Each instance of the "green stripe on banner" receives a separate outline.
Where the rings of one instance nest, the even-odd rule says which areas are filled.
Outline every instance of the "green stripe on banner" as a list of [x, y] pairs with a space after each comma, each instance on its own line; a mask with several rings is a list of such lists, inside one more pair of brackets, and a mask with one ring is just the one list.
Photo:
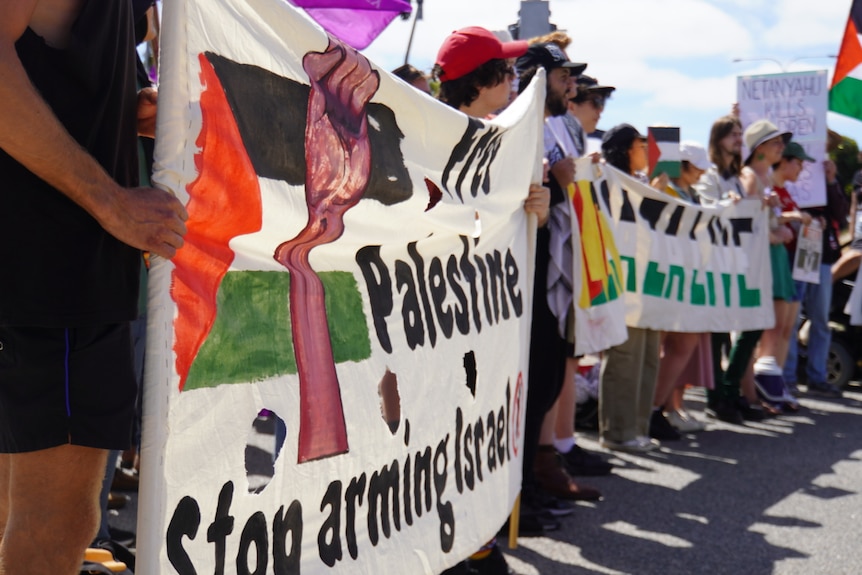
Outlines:
[[854, 118], [862, 120], [862, 80], [848, 76], [832, 88], [829, 93], [829, 110], [841, 114]]
[[[297, 372], [290, 324], [289, 303], [290, 275], [285, 272], [240, 271], [227, 273], [217, 295], [218, 314], [214, 326], [191, 367], [185, 389], [205, 388], [230, 383], [246, 383]], [[360, 293], [354, 277], [350, 272], [324, 272], [318, 274], [324, 286], [329, 329], [335, 363], [358, 361], [371, 357], [370, 342]]]

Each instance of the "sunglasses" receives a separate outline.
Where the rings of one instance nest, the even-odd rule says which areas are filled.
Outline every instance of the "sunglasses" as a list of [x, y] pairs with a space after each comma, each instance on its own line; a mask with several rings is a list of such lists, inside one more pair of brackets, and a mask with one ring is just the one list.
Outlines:
[[602, 110], [605, 106], [606, 101], [606, 97], [602, 96], [591, 96], [587, 99], [596, 110]]

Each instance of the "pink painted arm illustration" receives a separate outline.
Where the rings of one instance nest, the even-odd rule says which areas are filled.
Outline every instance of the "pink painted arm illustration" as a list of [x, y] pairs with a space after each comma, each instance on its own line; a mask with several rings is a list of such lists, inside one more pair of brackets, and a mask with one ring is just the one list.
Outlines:
[[311, 81], [305, 137], [307, 224], [293, 239], [279, 245], [274, 254], [275, 259], [289, 270], [291, 279], [289, 299], [293, 340], [300, 384], [300, 426], [298, 434], [298, 458], [301, 463], [349, 451], [340, 391], [331, 345], [322, 283], [309, 262], [309, 254], [314, 247], [336, 241], [344, 231], [343, 215], [360, 201], [368, 185], [371, 162], [371, 150], [367, 129], [366, 106], [379, 86], [379, 75], [361, 55], [331, 39], [325, 53], [307, 53], [302, 64]]

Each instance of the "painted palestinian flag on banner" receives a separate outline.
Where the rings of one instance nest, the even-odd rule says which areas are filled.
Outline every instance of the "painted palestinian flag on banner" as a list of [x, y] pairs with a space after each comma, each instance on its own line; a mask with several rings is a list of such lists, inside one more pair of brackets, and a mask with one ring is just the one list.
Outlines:
[[676, 127], [648, 127], [648, 157], [650, 178], [666, 173], [670, 177], [677, 178], [680, 174], [680, 165], [681, 159], [679, 146], [680, 140], [680, 129]]
[[852, 4], [840, 49], [829, 94], [829, 110], [841, 114], [862, 120], [862, 42], [860, 42], [860, 31], [862, 31], [862, 0], [854, 0]]
[[364, 49], [387, 27], [394, 18], [401, 14], [409, 14], [412, 8], [409, 0], [289, 0], [292, 4], [302, 8], [319, 24], [328, 32], [358, 50]]

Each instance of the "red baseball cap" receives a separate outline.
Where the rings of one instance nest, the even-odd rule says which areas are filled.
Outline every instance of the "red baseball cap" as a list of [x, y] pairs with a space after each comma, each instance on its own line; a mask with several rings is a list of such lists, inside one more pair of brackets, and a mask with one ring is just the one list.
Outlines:
[[441, 81], [445, 82], [459, 78], [471, 72], [483, 64], [493, 59], [501, 59], [516, 58], [526, 53], [529, 44], [525, 41], [501, 42], [493, 33], [481, 27], [474, 27], [465, 28], [455, 31], [446, 38], [437, 55], [436, 63], [441, 69], [439, 76]]

